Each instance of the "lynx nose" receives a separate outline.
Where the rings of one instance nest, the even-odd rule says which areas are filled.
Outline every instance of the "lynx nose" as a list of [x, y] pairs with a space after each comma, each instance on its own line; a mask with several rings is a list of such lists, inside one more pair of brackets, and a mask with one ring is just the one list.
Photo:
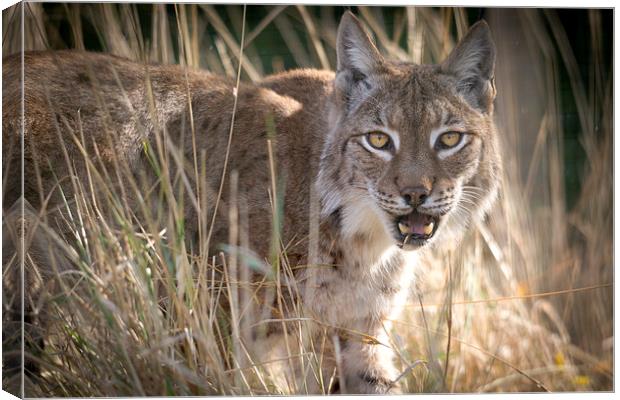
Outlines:
[[402, 190], [401, 194], [406, 203], [414, 207], [416, 207], [423, 203], [430, 193], [429, 189], [423, 186], [417, 186], [415, 187], [409, 187]]

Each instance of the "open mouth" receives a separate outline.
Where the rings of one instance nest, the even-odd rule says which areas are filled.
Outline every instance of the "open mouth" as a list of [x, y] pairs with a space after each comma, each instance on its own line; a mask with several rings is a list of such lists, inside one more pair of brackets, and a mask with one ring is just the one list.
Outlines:
[[440, 217], [421, 213], [417, 211], [413, 211], [412, 213], [399, 217], [396, 221], [397, 235], [397, 239], [401, 248], [408, 245], [417, 246], [422, 246], [430, 239], [431, 239], [437, 230], [440, 221]]

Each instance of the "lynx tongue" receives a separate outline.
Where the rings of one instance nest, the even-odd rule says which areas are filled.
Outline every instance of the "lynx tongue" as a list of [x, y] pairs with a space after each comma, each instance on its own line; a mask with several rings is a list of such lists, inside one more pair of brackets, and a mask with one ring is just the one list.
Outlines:
[[419, 213], [415, 211], [405, 217], [400, 221], [398, 225], [399, 229], [404, 236], [410, 234], [418, 236], [429, 236], [433, 233], [434, 225], [434, 220], [432, 216]]

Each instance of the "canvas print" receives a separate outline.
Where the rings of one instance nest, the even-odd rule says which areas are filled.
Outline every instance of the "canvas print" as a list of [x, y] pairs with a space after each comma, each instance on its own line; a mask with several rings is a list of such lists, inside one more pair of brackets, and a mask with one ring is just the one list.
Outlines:
[[267, 5], [21, 2], [2, 11], [2, 389], [20, 397], [292, 395], [613, 391], [613, 9], [593, 9]]

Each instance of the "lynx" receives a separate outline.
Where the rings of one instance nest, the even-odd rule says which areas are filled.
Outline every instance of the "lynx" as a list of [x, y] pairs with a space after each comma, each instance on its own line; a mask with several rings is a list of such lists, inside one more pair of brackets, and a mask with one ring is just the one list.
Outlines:
[[[237, 92], [233, 81], [210, 73], [173, 66], [145, 65], [110, 55], [73, 51], [27, 52], [24, 56], [25, 74], [24, 171], [24, 200], [35, 209], [58, 210], [64, 199], [72, 199], [74, 186], [68, 179], [70, 165], [86, 183], [84, 154], [98, 154], [103, 171], [125, 164], [142, 180], [153, 184], [158, 181], [142, 143], [154, 143], [157, 130], [163, 131], [168, 144], [178, 147], [186, 161], [205, 153], [207, 176], [207, 205], [214, 211], [221, 176], [236, 173], [238, 196], [247, 206], [250, 250], [267, 258], [273, 222], [268, 137], [273, 139], [273, 157], [282, 195], [281, 242], [293, 244], [286, 251], [295, 264], [295, 302], [302, 305], [302, 315], [319, 322], [306, 333], [309, 338], [327, 332], [324, 354], [325, 381], [337, 371], [340, 392], [373, 394], [399, 393], [398, 375], [386, 334], [410, 293], [420, 252], [454, 245], [473, 219], [484, 217], [496, 196], [501, 168], [497, 134], [493, 119], [495, 48], [486, 22], [478, 21], [442, 63], [433, 66], [390, 61], [382, 56], [356, 17], [348, 11], [341, 19], [337, 37], [337, 71], [302, 69], [271, 75], [258, 84], [241, 84]], [[5, 211], [20, 200], [19, 157], [21, 56], [3, 59], [3, 150], [5, 185]], [[232, 192], [224, 185], [222, 205], [217, 211], [210, 246], [229, 241], [227, 205]], [[288, 333], [282, 324], [272, 324], [263, 340], [264, 357], [284, 356], [283, 337]], [[199, 231], [196, 207], [184, 206], [186, 238], [191, 241]], [[126, 190], [124, 200], [135, 207], [148, 202], [149, 192], [139, 197]], [[71, 138], [83, 131], [84, 147]], [[171, 168], [194, 168], [177, 160]], [[196, 181], [189, 179], [188, 186], [196, 189]], [[39, 248], [39, 263], [46, 261]], [[309, 391], [322, 392], [318, 385]]]

